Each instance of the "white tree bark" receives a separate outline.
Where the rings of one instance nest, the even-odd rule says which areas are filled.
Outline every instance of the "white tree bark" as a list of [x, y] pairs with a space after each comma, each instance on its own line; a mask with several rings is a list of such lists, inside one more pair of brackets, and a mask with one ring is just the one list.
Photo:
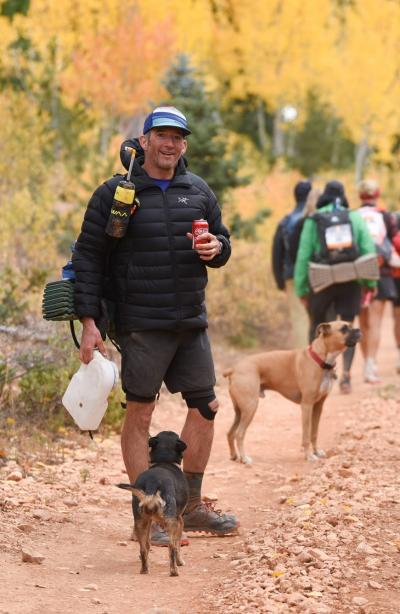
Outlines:
[[367, 137], [366, 136], [357, 143], [355, 150], [355, 179], [356, 185], [362, 180], [366, 163], [370, 152], [370, 148], [369, 146]]

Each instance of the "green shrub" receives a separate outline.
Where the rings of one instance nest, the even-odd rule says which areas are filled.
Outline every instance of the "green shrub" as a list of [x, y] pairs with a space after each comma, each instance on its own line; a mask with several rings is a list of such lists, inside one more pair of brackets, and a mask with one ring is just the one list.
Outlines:
[[242, 348], [256, 348], [260, 346], [277, 347], [286, 347], [288, 342], [287, 326], [288, 312], [284, 294], [276, 289], [270, 266], [266, 243], [234, 239], [231, 259], [226, 266], [216, 270], [209, 270], [209, 286], [207, 292], [207, 304], [210, 328], [235, 346]]
[[33, 418], [35, 422], [44, 423], [45, 421], [51, 430], [55, 430], [66, 423], [65, 416], [66, 413], [61, 402], [62, 397], [74, 372], [78, 369], [79, 363], [77, 356], [72, 356], [69, 354], [62, 360], [54, 362], [48, 362], [43, 355], [43, 361], [30, 368], [20, 379], [18, 401], [22, 402], [25, 415]]
[[[29, 353], [29, 363], [26, 367], [26, 371], [19, 379], [16, 403], [18, 407], [17, 413], [21, 419], [28, 418], [35, 424], [40, 425], [55, 433], [64, 427], [73, 426], [74, 422], [62, 404], [62, 397], [73, 375], [78, 369], [80, 365], [78, 353], [69, 338], [64, 335], [49, 340], [49, 348]], [[118, 430], [125, 411], [121, 408], [122, 392], [118, 385], [112, 392], [109, 398], [108, 409], [101, 425]]]
[[34, 268], [23, 271], [19, 271], [7, 266], [4, 270], [0, 271], [0, 322], [7, 324], [18, 324], [24, 322], [28, 309], [30, 296], [34, 293], [42, 290], [47, 274], [47, 270]]

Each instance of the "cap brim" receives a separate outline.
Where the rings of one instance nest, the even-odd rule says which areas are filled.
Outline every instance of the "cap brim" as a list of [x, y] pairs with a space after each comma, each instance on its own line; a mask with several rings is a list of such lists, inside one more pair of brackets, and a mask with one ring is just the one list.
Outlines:
[[160, 119], [154, 118], [150, 130], [159, 127], [174, 127], [181, 130], [184, 134], [184, 135], [188, 135], [192, 133], [191, 132], [190, 130], [182, 126], [182, 124], [177, 121], [171, 120], [173, 119], [168, 119], [168, 120], [160, 118]]

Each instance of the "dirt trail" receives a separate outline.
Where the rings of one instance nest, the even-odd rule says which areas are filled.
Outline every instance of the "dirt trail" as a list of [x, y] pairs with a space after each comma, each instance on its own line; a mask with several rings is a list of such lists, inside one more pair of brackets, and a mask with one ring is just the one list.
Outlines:
[[[5, 467], [0, 475], [0, 614], [60, 614], [97, 612], [102, 614], [191, 613], [238, 611], [267, 611], [330, 612], [288, 604], [283, 609], [249, 604], [243, 592], [243, 600], [228, 608], [223, 598], [234, 587], [241, 572], [236, 559], [250, 541], [264, 536], [265, 520], [273, 518], [282, 507], [280, 500], [285, 487], [290, 484], [294, 494], [304, 478], [312, 481], [316, 467], [303, 461], [300, 452], [300, 415], [297, 407], [271, 392], [261, 402], [247, 436], [248, 450], [253, 458], [252, 468], [237, 464], [228, 459], [226, 434], [234, 416], [221, 370], [233, 362], [235, 356], [215, 347], [221, 409], [217, 420], [215, 441], [203, 493], [218, 498], [217, 508], [234, 511], [241, 520], [241, 535], [227, 538], [191, 537], [190, 546], [183, 550], [186, 566], [181, 569], [179, 579], [168, 576], [167, 549], [152, 548], [150, 560], [150, 575], [139, 576], [138, 545], [129, 541], [132, 523], [129, 495], [115, 488], [114, 484], [127, 479], [121, 459], [118, 439], [97, 440], [85, 449], [70, 449], [64, 464], [55, 466], [35, 466], [29, 476], [17, 482], [5, 479], [13, 467]], [[400, 377], [395, 374], [396, 352], [392, 334], [391, 314], [388, 309], [385, 319], [379, 361], [383, 384], [374, 388], [362, 382], [360, 357], [356, 361], [353, 378], [354, 392], [348, 396], [339, 395], [336, 387], [327, 402], [322, 419], [320, 444], [326, 449], [336, 450], [350, 418], [354, 424], [355, 408], [369, 398], [376, 398], [379, 391], [384, 396], [394, 391]], [[154, 415], [153, 432], [166, 428], [180, 431], [186, 408], [177, 398], [163, 395]], [[385, 600], [373, 609], [363, 604], [334, 609], [339, 612], [395, 612], [392, 605], [400, 600], [400, 592], [392, 591], [385, 607]], [[21, 546], [38, 552], [45, 557], [41, 565], [22, 563]], [[349, 589], [356, 580], [349, 577]]]

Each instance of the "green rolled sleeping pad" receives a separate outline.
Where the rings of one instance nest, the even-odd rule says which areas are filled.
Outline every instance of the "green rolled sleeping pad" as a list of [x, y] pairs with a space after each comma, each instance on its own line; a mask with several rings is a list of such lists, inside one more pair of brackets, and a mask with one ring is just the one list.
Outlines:
[[74, 311], [74, 281], [70, 279], [64, 279], [47, 283], [44, 289], [42, 304], [42, 315], [45, 320], [56, 321], [65, 321], [78, 319]]

